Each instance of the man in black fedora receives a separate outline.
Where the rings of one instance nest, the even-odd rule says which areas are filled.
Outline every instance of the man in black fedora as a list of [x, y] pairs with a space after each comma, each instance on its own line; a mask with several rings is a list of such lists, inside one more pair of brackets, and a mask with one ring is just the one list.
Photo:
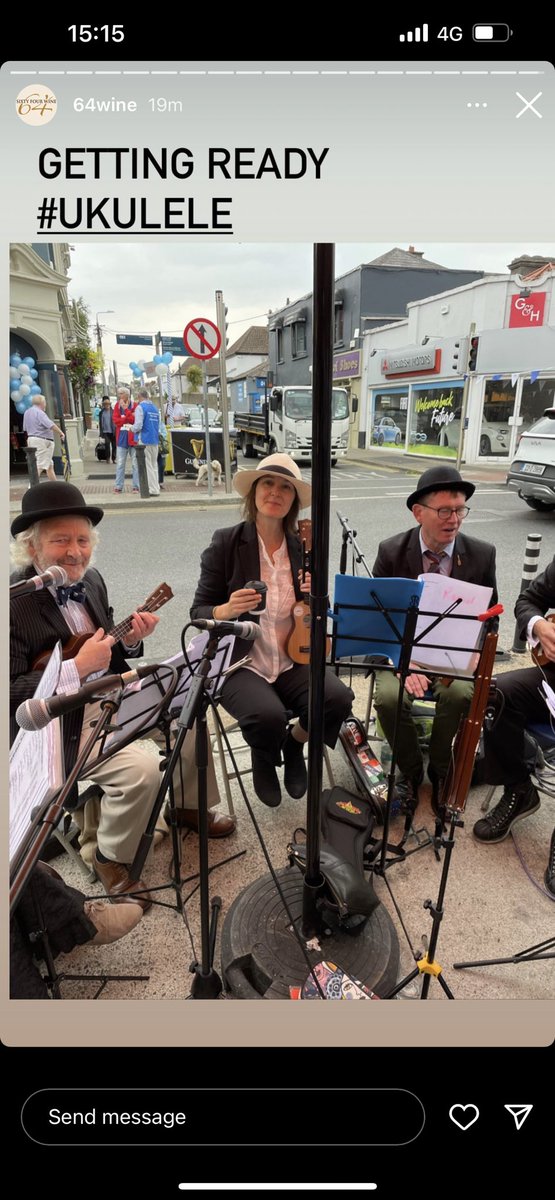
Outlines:
[[[51, 651], [60, 639], [64, 648], [73, 635], [90, 634], [75, 656], [64, 660], [57, 691], [75, 692], [86, 680], [107, 672], [119, 674], [127, 669], [126, 659], [142, 655], [144, 638], [153, 632], [160, 618], [147, 611], [134, 612], [128, 636], [117, 644], [107, 631], [113, 627], [113, 614], [104, 580], [90, 562], [98, 538], [96, 527], [104, 515], [101, 508], [86, 504], [81, 492], [70, 483], [51, 481], [27, 489], [22, 502], [22, 513], [12, 523], [11, 557], [18, 570], [12, 581], [46, 571], [57, 564], [68, 574], [68, 586], [46, 588], [31, 595], [10, 598], [10, 704], [12, 741], [18, 731], [14, 716], [19, 705], [34, 695], [43, 671], [35, 666], [38, 655]], [[142, 889], [144, 884], [130, 879], [129, 869], [158, 792], [161, 777], [158, 756], [135, 742], [119, 750], [110, 760], [83, 773], [103, 790], [93, 867], [111, 898], [125, 900], [127, 892]], [[66, 774], [72, 769], [100, 706], [94, 703], [65, 715], [63, 729]], [[225, 836], [233, 831], [236, 823], [209, 810], [209, 836]], [[192, 808], [184, 808], [185, 783], [181, 790], [181, 824], [196, 829], [197, 815], [194, 796], [186, 801]], [[145, 908], [151, 906], [150, 896], [137, 897]]]
[[[374, 576], [416, 578], [424, 572], [438, 573], [492, 588], [492, 605], [497, 599], [494, 545], [461, 534], [461, 525], [469, 510], [466, 502], [474, 493], [475, 485], [462, 479], [457, 469], [448, 465], [436, 465], [426, 470], [406, 502], [418, 526], [380, 542], [373, 570]], [[396, 747], [398, 772], [396, 791], [404, 809], [414, 811], [418, 803], [418, 789], [423, 780], [423, 759], [411, 710], [413, 700], [420, 698], [431, 688], [436, 707], [430, 743], [428, 774], [432, 784], [432, 805], [437, 815], [440, 789], [448, 767], [452, 743], [461, 717], [468, 711], [473, 689], [472, 681], [454, 679], [450, 683], [423, 673], [413, 673], [407, 678]], [[380, 723], [389, 742], [393, 743], [399, 684], [393, 672], [377, 671], [375, 701]]]

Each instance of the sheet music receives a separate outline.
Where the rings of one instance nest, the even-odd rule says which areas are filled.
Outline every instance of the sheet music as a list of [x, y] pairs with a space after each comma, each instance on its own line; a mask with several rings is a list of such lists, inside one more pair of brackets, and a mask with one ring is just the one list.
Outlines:
[[[173, 677], [169, 670], [164, 672], [164, 666], [169, 665], [177, 669], [180, 674], [177, 689], [172, 698], [170, 712], [180, 713], [190, 686], [192, 676], [185, 664], [184, 655], [180, 653], [165, 660], [156, 676], [147, 676], [138, 683], [132, 684], [125, 690], [115, 720], [119, 729], [107, 738], [104, 749], [108, 750], [125, 737], [134, 732], [139, 736], [144, 736], [153, 726], [149, 721], [149, 715], [155, 720], [154, 714]], [[216, 691], [220, 673], [228, 668], [235, 639], [234, 635], [227, 634], [220, 639], [215, 656], [211, 663], [207, 679], [215, 681]], [[205, 631], [193, 638], [187, 647], [187, 653], [193, 672], [199, 664], [209, 635]]]
[[[419, 576], [424, 585], [419, 604], [421, 614], [417, 622], [411, 662], [431, 671], [472, 675], [476, 665], [476, 653], [483, 625], [476, 616], [488, 610], [493, 589], [435, 573], [426, 573]], [[421, 636], [435, 618], [426, 614], [441, 614], [458, 601], [452, 616], [443, 618], [420, 640]], [[472, 620], [459, 620], [460, 616], [476, 618]]]
[[[42, 806], [61, 789], [64, 779], [64, 764], [60, 720], [56, 718], [39, 731], [20, 731], [10, 751], [9, 762], [9, 854], [11, 862], [28, 832], [32, 809]], [[34, 694], [39, 699], [53, 695], [56, 691], [62, 663], [61, 642], [58, 642], [52, 653]]]
[[[369, 578], [339, 574], [335, 578], [334, 615], [336, 630], [335, 658], [362, 655], [380, 655], [389, 658], [396, 667], [399, 663], [402, 637], [406, 621], [408, 607], [416, 603], [421, 607], [422, 582], [404, 578]], [[380, 603], [387, 612], [394, 628], [380, 609]]]

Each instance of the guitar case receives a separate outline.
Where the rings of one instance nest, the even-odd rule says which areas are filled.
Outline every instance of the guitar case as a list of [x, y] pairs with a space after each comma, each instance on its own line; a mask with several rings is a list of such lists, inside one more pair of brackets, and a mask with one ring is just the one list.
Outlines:
[[[330, 924], [352, 933], [360, 930], [380, 902], [374, 892], [372, 882], [364, 876], [364, 849], [372, 837], [375, 821], [374, 809], [369, 801], [339, 786], [323, 792], [321, 808], [321, 827], [320, 868], [325, 884], [321, 905]], [[295, 841], [297, 829], [288, 848], [290, 863], [298, 866], [303, 874], [306, 869], [306, 843]]]
[[339, 734], [339, 743], [350, 767], [358, 790], [369, 801], [377, 823], [382, 826], [387, 798], [388, 784], [382, 765], [374, 753], [365, 733], [363, 725], [357, 718], [350, 716], [341, 726]]

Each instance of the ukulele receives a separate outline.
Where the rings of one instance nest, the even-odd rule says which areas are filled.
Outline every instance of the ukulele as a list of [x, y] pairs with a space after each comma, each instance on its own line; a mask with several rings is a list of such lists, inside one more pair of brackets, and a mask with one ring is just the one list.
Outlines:
[[[174, 594], [168, 584], [164, 583], [157, 587], [135, 611], [142, 611], [155, 612], [170, 600]], [[63, 660], [74, 658], [79, 652], [84, 643], [92, 636], [92, 632], [72, 635], [63, 648], [62, 653]], [[133, 617], [132, 613], [131, 615], [107, 632], [118, 642], [130, 631]], [[33, 670], [41, 670], [45, 668], [51, 656], [51, 649], [40, 654], [33, 663]]]
[[[547, 657], [540, 644], [534, 647], [530, 647], [532, 659], [536, 665], [543, 668], [551, 662]], [[555, 611], [545, 616], [544, 619], [549, 621], [555, 624]]]
[[[294, 662], [302, 664], [308, 664], [310, 660], [310, 625], [311, 621], [309, 596], [299, 601], [295, 601], [291, 614], [293, 626], [287, 645], [287, 653]], [[308, 519], [302, 519], [298, 521], [302, 552], [302, 578], [304, 583], [306, 572], [310, 570], [311, 530], [312, 522]], [[331, 638], [326, 636], [326, 657], [331, 652]]]

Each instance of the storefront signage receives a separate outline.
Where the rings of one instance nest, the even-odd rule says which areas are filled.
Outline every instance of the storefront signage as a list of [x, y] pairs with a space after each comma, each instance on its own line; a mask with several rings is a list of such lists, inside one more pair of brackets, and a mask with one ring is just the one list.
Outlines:
[[361, 350], [356, 350], [351, 352], [336, 354], [333, 359], [333, 378], [335, 379], [352, 377], [360, 375], [360, 362]]
[[432, 347], [430, 350], [416, 349], [393, 351], [381, 356], [381, 371], [387, 378], [410, 375], [436, 374], [440, 371], [441, 357], [441, 349]]
[[534, 293], [528, 297], [516, 295], [511, 298], [509, 326], [515, 328], [543, 326], [546, 297], [546, 292]]

